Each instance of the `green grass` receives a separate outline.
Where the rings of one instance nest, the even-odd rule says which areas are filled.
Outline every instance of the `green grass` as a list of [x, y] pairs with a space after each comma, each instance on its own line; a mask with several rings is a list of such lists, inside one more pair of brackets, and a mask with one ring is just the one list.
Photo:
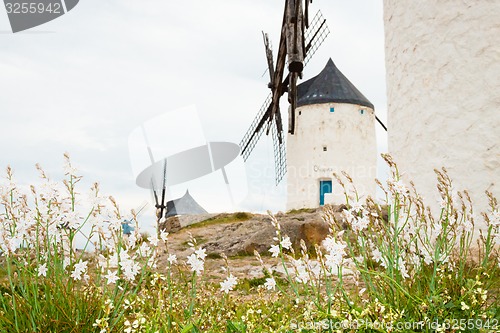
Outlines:
[[[196, 237], [196, 243], [199, 245], [201, 245], [207, 242], [208, 240], [201, 236], [197, 236], [199, 237]], [[191, 240], [187, 240], [183, 242], [182, 241], [182, 246], [187, 247], [188, 247]]]
[[294, 215], [304, 213], [312, 213], [316, 212], [316, 208], [303, 208], [301, 209], [294, 209], [287, 211], [286, 215]]
[[205, 220], [195, 224], [190, 225], [183, 229], [190, 229], [203, 228], [209, 226], [229, 223], [240, 222], [249, 220], [254, 216], [250, 213], [242, 212], [233, 213], [229, 214], [226, 213], [220, 214]]

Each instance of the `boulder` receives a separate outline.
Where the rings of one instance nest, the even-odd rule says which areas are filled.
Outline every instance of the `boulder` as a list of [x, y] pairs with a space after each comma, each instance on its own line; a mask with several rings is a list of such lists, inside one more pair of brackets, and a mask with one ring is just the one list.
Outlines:
[[159, 224], [159, 230], [161, 231], [165, 231], [169, 233], [173, 233], [178, 231], [181, 229], [181, 225], [180, 220], [178, 216], [172, 216], [162, 220]]

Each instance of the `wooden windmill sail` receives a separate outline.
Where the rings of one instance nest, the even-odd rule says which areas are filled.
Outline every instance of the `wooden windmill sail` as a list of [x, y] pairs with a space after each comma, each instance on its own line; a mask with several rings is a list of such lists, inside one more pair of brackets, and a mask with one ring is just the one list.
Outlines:
[[[279, 101], [282, 95], [287, 92], [290, 105], [289, 123], [288, 130], [290, 134], [294, 134], [295, 126], [294, 122], [297, 97], [297, 80], [302, 77], [302, 72], [304, 67], [315, 53], [329, 33], [326, 21], [319, 10], [313, 20], [309, 24], [309, 4], [313, 0], [305, 0], [304, 7], [301, 0], [285, 0], [284, 14], [276, 63], [274, 66], [273, 55], [267, 34], [263, 33], [270, 78], [269, 87], [271, 91], [240, 143], [242, 157], [246, 161], [265, 130], [267, 136], [271, 131], [274, 149], [276, 185], [281, 181], [286, 172], [286, 158], [282, 119], [279, 106]], [[288, 61], [288, 68], [284, 67]], [[284, 76], [287, 69], [288, 74]]]

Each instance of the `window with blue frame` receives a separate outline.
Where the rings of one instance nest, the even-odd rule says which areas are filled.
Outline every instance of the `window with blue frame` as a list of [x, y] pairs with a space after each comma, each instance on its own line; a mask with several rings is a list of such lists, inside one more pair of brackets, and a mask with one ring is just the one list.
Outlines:
[[332, 114], [335, 110], [334, 107], [330, 107], [330, 111]]
[[361, 115], [363, 115], [365, 111], [364, 109], [360, 109], [359, 111]]

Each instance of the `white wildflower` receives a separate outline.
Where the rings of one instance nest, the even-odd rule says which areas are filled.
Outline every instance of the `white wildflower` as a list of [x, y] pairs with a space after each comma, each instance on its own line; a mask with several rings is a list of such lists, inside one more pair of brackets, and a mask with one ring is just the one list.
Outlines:
[[119, 279], [119, 277], [117, 275], [117, 271], [113, 271], [113, 272], [108, 270], [108, 274], [104, 277], [107, 279], [107, 284], [115, 284]]
[[496, 227], [500, 226], [500, 211], [496, 210], [492, 213], [492, 214], [490, 218], [490, 223], [495, 227]]
[[231, 292], [236, 285], [237, 283], [237, 278], [230, 274], [230, 276], [226, 278], [226, 280], [222, 282], [220, 282], [221, 290], [226, 293], [229, 293], [230, 290]]
[[149, 258], [147, 263], [148, 267], [155, 269], [157, 268], [157, 266], [156, 251], [152, 251], [152, 254], [150, 258]]
[[297, 272], [296, 281], [300, 283], [306, 284], [308, 283], [310, 278], [306, 268], [305, 266], [301, 266], [297, 268]]
[[201, 260], [204, 261], [207, 255], [206, 254], [206, 249], [200, 247], [199, 249], [195, 251], [196, 257]]
[[311, 261], [309, 262], [308, 263], [308, 269], [315, 279], [319, 279], [322, 273], [322, 271], [321, 264], [317, 261]]
[[269, 248], [269, 252], [273, 253], [272, 254], [272, 257], [278, 257], [278, 256], [280, 252], [280, 250], [279, 245], [272, 245], [270, 249]]
[[309, 279], [309, 275], [307, 269], [303, 260], [301, 259], [291, 259], [291, 262], [294, 268], [296, 274], [295, 278], [297, 282], [302, 283], [308, 283]]
[[126, 261], [130, 259], [130, 256], [128, 252], [124, 250], [122, 250], [121, 252], [120, 250], [119, 257], [120, 261]]
[[343, 210], [341, 214], [344, 219], [345, 219], [348, 224], [351, 224], [355, 217], [351, 212], [347, 210]]
[[408, 193], [409, 192], [407, 188], [403, 183], [401, 180], [399, 180], [395, 182], [392, 182], [392, 185], [396, 193], [400, 194], [401, 195], [406, 196]]
[[281, 242], [282, 249], [283, 248], [289, 250], [291, 248], [292, 244], [289, 237], [288, 236], [284, 236]]
[[46, 277], [47, 271], [48, 271], [46, 263], [43, 264], [38, 267], [38, 276], [42, 276]]
[[498, 234], [495, 234], [493, 238], [493, 242], [496, 246], [500, 246], [500, 233], [496, 233]]
[[378, 263], [380, 263], [382, 260], [382, 254], [379, 250], [375, 248], [375, 249], [372, 250], [372, 259]]
[[201, 274], [204, 269], [204, 261], [197, 257], [198, 256], [194, 253], [187, 257], [187, 262], [191, 267], [191, 271], [196, 272], [197, 275], [201, 275]]
[[149, 245], [145, 242], [143, 242], [140, 247], [139, 250], [142, 256], [147, 256], [149, 253], [151, 249]]
[[8, 242], [7, 246], [9, 250], [9, 252], [13, 253], [18, 249], [22, 242], [22, 240], [18, 234], [15, 234], [12, 238], [8, 239]]
[[442, 230], [442, 225], [439, 223], [438, 223], [434, 225], [434, 228], [436, 235], [440, 236], [439, 235], [441, 234]]
[[[119, 262], [117, 253], [114, 253], [108, 258], [109, 262], [109, 267], [118, 267], [118, 262]], [[127, 254], [128, 257], [128, 253], [125, 251], [123, 251], [119, 254], [123, 253]]]
[[325, 255], [325, 260], [326, 258], [325, 264], [327, 267], [329, 272], [333, 272], [337, 271], [338, 267], [341, 265], [343, 257], [342, 255], [338, 253], [333, 253], [335, 254], [330, 253], [330, 254]]
[[169, 263], [171, 265], [177, 262], [177, 258], [175, 254], [169, 254], [169, 255], [167, 259], [167, 260]]
[[346, 246], [346, 244], [339, 242], [336, 241], [333, 237], [329, 236], [322, 241], [322, 244], [326, 250], [332, 253], [340, 253], [344, 254], [344, 250]]
[[140, 272], [140, 267], [139, 263], [138, 263], [133, 260], [129, 259], [121, 261], [120, 260], [120, 265], [122, 269], [123, 276], [129, 281], [133, 281], [138, 273]]
[[470, 220], [466, 220], [463, 225], [463, 229], [464, 233], [471, 233], [473, 230], [473, 225]]
[[423, 247], [422, 247], [420, 251], [420, 254], [423, 256], [425, 264], [428, 265], [430, 265], [432, 262], [433, 264], [434, 259], [430, 252], [427, 248]]
[[156, 234], [155, 234], [152, 236], [148, 237], [148, 240], [152, 246], [158, 246], [159, 239], [158, 238]]
[[74, 269], [71, 275], [71, 277], [75, 280], [81, 280], [82, 276], [82, 274], [84, 274], [87, 269], [87, 261], [82, 261], [80, 258], [80, 260], [76, 265], [75, 263]]
[[266, 278], [266, 281], [264, 285], [265, 286], [267, 290], [275, 290], [276, 286], [276, 283], [275, 279], [271, 277], [272, 278]]
[[357, 201], [350, 203], [351, 208], [350, 210], [355, 213], [360, 212], [363, 210], [363, 206], [361, 202], [360, 201]]
[[136, 244], [137, 240], [137, 237], [135, 232], [132, 232], [128, 237], [128, 247], [130, 248], [134, 248]]
[[352, 227], [353, 231], [358, 232], [362, 231], [368, 227], [369, 221], [368, 217], [366, 216], [362, 216], [364, 217], [357, 217], [352, 220]]
[[63, 269], [66, 269], [71, 263], [71, 259], [69, 257], [65, 257], [63, 261]]
[[402, 277], [406, 279], [407, 278], [409, 277], [407, 270], [405, 261], [400, 257], [398, 260], [398, 268], [400, 272]]
[[78, 229], [81, 225], [80, 217], [79, 216], [77, 212], [71, 212], [71, 211], [63, 214], [61, 218], [61, 222], [67, 227], [74, 230]]
[[160, 233], [160, 237], [162, 241], [166, 243], [167, 242], [169, 233], [164, 231], [165, 230], [161, 230]]

